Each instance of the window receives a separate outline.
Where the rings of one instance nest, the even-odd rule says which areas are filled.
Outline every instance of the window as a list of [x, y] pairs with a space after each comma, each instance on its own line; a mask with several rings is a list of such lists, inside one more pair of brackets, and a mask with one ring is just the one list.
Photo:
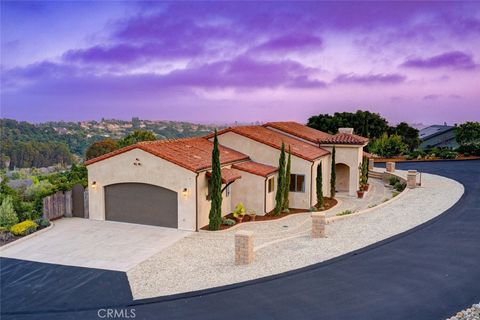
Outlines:
[[305, 192], [305, 175], [293, 174], [291, 174], [290, 177], [290, 192]]
[[273, 176], [272, 178], [268, 179], [268, 193], [272, 193], [274, 190], [274, 185], [275, 181], [274, 183], [275, 180]]

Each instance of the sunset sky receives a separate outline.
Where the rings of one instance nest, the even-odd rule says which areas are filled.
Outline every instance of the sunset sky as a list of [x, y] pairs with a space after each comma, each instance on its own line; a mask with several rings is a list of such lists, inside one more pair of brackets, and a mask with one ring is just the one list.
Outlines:
[[126, 119], [136, 116], [141, 118], [223, 123], [277, 120], [295, 120], [303, 122], [311, 115], [361, 109], [379, 112], [391, 122], [406, 121], [412, 123], [459, 123], [469, 120], [480, 121], [480, 3], [470, 2], [234, 2], [133, 2], [101, 1], [55, 2], [1, 1], [1, 116], [37, 122], [51, 120], [86, 120], [104, 117]]

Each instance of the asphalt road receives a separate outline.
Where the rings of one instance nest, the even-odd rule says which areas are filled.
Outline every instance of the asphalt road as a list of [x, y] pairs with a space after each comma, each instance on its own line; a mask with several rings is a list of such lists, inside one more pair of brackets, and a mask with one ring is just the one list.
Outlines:
[[270, 277], [224, 287], [173, 296], [150, 299], [132, 302], [125, 273], [44, 264], [8, 259], [1, 259], [1, 305], [2, 319], [106, 319], [109, 315], [131, 319], [351, 319], [359, 320], [366, 319], [426, 319], [439, 320], [444, 319], [480, 300], [480, 161], [447, 161], [443, 162], [397, 164], [397, 168], [406, 169], [410, 168], [451, 177], [465, 185], [465, 193], [457, 204], [437, 218], [404, 233], [349, 254], [305, 268]]

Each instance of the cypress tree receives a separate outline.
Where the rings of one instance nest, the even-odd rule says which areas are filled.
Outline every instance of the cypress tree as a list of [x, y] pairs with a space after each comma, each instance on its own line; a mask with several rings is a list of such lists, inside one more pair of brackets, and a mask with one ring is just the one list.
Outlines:
[[316, 186], [317, 203], [317, 207], [321, 210], [324, 206], [323, 186], [322, 179], [323, 179], [322, 174], [322, 162], [320, 162], [317, 166]]
[[334, 145], [332, 151], [331, 171], [330, 188], [331, 198], [334, 198], [335, 196], [336, 174], [335, 167], [336, 167], [335, 160], [335, 154], [336, 150]]
[[218, 230], [221, 224], [222, 219], [221, 217], [222, 197], [221, 188], [222, 184], [221, 177], [221, 170], [219, 150], [218, 143], [217, 132], [215, 129], [215, 134], [214, 138], [212, 156], [212, 174], [210, 180], [211, 203], [211, 207], [209, 215], [209, 230]]
[[289, 145], [287, 164], [286, 167], [285, 180], [285, 184], [283, 204], [283, 211], [288, 213], [289, 209], [289, 195], [290, 183], [291, 163], [291, 150]]
[[278, 179], [276, 196], [275, 201], [276, 199], [276, 205], [274, 210], [274, 214], [278, 216], [281, 212], [283, 207], [284, 202], [283, 201], [285, 186], [285, 146], [283, 142], [282, 143], [282, 144], [280, 156], [279, 160]]

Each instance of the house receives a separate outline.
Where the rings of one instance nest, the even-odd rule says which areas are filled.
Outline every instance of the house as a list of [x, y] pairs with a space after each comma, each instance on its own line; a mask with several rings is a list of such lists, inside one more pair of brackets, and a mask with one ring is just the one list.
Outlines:
[[419, 135], [421, 142], [418, 149], [426, 149], [436, 147], [443, 147], [456, 148], [459, 146], [455, 138], [455, 126], [448, 126], [445, 122], [444, 125], [434, 125], [424, 128], [419, 131]]
[[[204, 137], [142, 142], [115, 151], [86, 162], [89, 180], [89, 205], [90, 219], [117, 221], [162, 226], [194, 231], [208, 225], [210, 206], [209, 181], [211, 174], [211, 155], [213, 148], [213, 134]], [[245, 207], [259, 215], [265, 215], [274, 209], [278, 175], [278, 163], [282, 142], [292, 154], [289, 200], [292, 208], [308, 209], [316, 204], [316, 174], [318, 164], [323, 168], [323, 194], [330, 197], [330, 182], [332, 150], [335, 145], [337, 191], [355, 195], [359, 185], [359, 167], [362, 163], [363, 147], [368, 143], [368, 139], [355, 135], [352, 129], [340, 129], [338, 134], [331, 135], [294, 122], [271, 122], [263, 125], [231, 127], [218, 132], [222, 182], [222, 212], [225, 216], [241, 201]]]

